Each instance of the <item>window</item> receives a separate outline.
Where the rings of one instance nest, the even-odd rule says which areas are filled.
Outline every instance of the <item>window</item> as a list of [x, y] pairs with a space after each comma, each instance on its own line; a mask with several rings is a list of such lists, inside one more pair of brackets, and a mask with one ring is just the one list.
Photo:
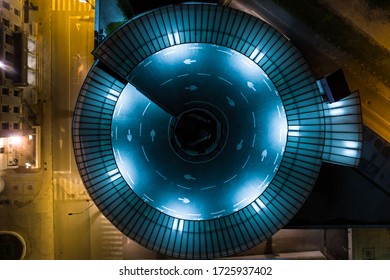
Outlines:
[[14, 11], [15, 15], [16, 15], [20, 17], [20, 10], [19, 10], [15, 8], [14, 7]]
[[20, 107], [16, 106], [14, 107], [13, 108], [13, 112], [17, 114], [21, 113], [20, 112]]
[[7, 105], [3, 105], [2, 108], [2, 112], [7, 113], [9, 112], [9, 106]]
[[20, 27], [19, 26], [15, 24], [14, 26], [14, 30], [17, 31], [21, 30], [20, 29]]
[[3, 2], [3, 6], [5, 9], [10, 10], [10, 4], [8, 2], [4, 1]]
[[7, 34], [5, 36], [5, 42], [10, 45], [13, 45], [14, 43], [14, 39], [11, 35]]
[[9, 123], [2, 123], [2, 130], [9, 130]]
[[10, 21], [7, 19], [3, 18], [3, 22], [4, 26], [9, 27], [10, 25]]
[[9, 93], [9, 88], [2, 88], [2, 93], [3, 95], [7, 95], [8, 97]]
[[13, 63], [14, 59], [14, 55], [13, 54], [9, 52], [5, 52], [5, 60], [11, 63]]
[[18, 130], [20, 129], [20, 123], [14, 123], [13, 125], [13, 129]]
[[14, 90], [14, 97], [20, 97], [20, 91], [18, 90]]
[[5, 73], [5, 78], [8, 79], [12, 80], [14, 77], [12, 73], [7, 71]]

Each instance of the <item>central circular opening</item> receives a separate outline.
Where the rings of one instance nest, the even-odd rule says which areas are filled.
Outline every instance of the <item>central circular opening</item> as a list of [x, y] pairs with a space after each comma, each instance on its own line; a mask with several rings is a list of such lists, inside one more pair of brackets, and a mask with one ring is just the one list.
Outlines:
[[228, 128], [226, 117], [220, 111], [220, 110], [208, 104], [192, 104], [195, 106], [183, 112], [170, 126], [170, 138], [171, 146], [178, 155], [184, 160], [192, 162], [202, 162], [210, 160], [217, 156], [224, 146], [227, 138]]
[[215, 115], [209, 111], [202, 109], [192, 109], [181, 114], [176, 122], [174, 129], [174, 135], [176, 143], [181, 150], [191, 156], [201, 156], [211, 154], [216, 149], [221, 138], [221, 124]]

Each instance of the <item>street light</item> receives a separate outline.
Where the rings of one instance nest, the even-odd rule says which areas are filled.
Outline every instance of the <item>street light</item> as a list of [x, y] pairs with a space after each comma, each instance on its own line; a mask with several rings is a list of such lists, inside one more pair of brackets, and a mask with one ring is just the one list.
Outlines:
[[94, 203], [93, 203], [90, 205], [82, 211], [78, 212], [69, 212], [68, 214], [69, 216], [73, 215], [77, 215], [85, 213], [86, 211], [94, 205]]
[[11, 144], [15, 146], [18, 146], [22, 144], [23, 140], [21, 136], [11, 136], [9, 139]]
[[11, 72], [11, 73], [14, 72], [14, 69], [10, 66], [4, 62], [2, 61], [0, 61], [0, 69], [3, 69], [4, 71]]
[[88, 0], [79, 0], [80, 3], [87, 3], [93, 8], [91, 9], [95, 9], [95, 6]]

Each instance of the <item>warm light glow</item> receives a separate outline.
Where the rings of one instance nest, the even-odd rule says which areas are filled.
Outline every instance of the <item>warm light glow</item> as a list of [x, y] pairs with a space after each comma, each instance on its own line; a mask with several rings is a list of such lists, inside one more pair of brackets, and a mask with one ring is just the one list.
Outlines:
[[0, 69], [2, 69], [9, 72], [14, 72], [14, 69], [2, 61], [0, 61]]
[[88, 4], [93, 8], [91, 9], [95, 9], [95, 7], [90, 1], [86, 0], [79, 0], [80, 3], [86, 3]]
[[27, 78], [29, 86], [30, 85], [36, 85], [36, 74], [35, 70], [31, 69], [28, 69], [27, 74]]
[[36, 69], [36, 57], [34, 55], [28, 54], [27, 59], [27, 64], [30, 69]]
[[22, 137], [18, 136], [12, 136], [14, 137], [10, 137], [10, 143], [14, 145], [20, 145], [22, 142]]
[[33, 140], [33, 135], [28, 135], [28, 140]]

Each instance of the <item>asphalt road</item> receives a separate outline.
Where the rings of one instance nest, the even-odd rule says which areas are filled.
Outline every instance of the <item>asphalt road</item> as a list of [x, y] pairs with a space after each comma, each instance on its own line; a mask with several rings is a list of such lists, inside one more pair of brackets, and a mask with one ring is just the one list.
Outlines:
[[84, 3], [70, 1], [72, 5], [70, 11], [62, 6], [53, 7], [52, 16], [52, 82], [53, 120], [53, 172], [59, 174], [68, 174], [77, 171], [74, 160], [71, 133], [73, 110], [80, 89], [83, 81], [87, 73], [93, 62], [93, 56], [90, 54], [93, 49], [94, 12]]
[[[75, 162], [72, 143], [72, 120], [74, 108], [82, 83], [93, 62], [93, 57], [91, 53], [93, 49], [94, 12], [89, 4], [81, 3], [77, 0], [52, 0], [51, 7], [51, 54], [52, 62], [51, 66], [52, 82], [52, 157], [54, 200], [54, 219], [55, 259], [90, 259], [90, 212], [92, 208], [87, 207], [93, 203], [89, 201], [82, 184]], [[67, 213], [78, 213], [72, 216]]]
[[237, 8], [262, 19], [274, 26], [284, 34], [291, 40], [306, 59], [309, 65], [313, 71], [318, 77], [322, 77], [342, 67], [346, 77], [351, 91], [359, 90], [362, 101], [363, 119], [364, 124], [369, 127], [389, 142], [390, 142], [390, 103], [385, 94], [378, 89], [379, 80], [363, 69], [353, 58], [342, 52], [336, 47], [330, 44], [318, 35], [314, 33], [305, 26], [269, 0], [232, 0], [229, 6], [233, 8]]

